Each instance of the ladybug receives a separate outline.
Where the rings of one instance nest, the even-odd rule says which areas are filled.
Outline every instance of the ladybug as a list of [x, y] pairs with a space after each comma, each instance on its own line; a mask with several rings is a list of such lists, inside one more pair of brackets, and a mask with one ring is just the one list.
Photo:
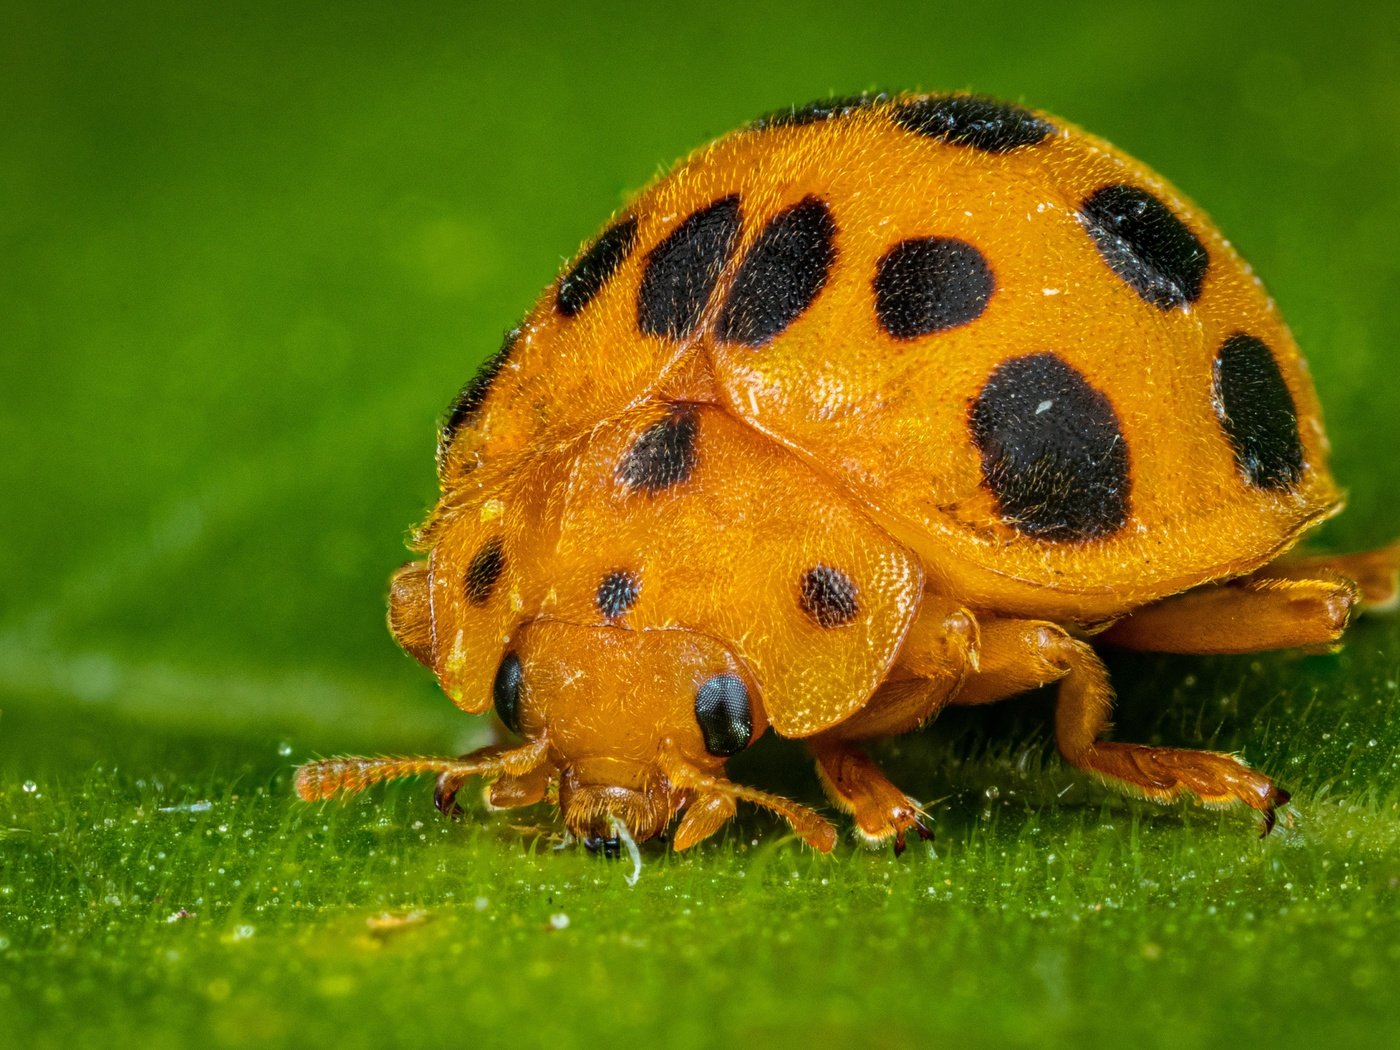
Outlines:
[[1106, 740], [1114, 696], [1095, 646], [1198, 654], [1334, 648], [1355, 611], [1396, 605], [1398, 549], [1307, 559], [1287, 553], [1306, 530], [1340, 511], [1316, 395], [1297, 346], [1253, 272], [1198, 208], [1145, 166], [1049, 114], [975, 95], [868, 94], [778, 111], [711, 143], [631, 200], [577, 256], [451, 405], [437, 448], [442, 497], [415, 539], [424, 555], [392, 577], [391, 632], [465, 712], [494, 711], [518, 741], [452, 759], [328, 759], [301, 768], [297, 788], [310, 801], [412, 773], [438, 773], [437, 804], [447, 812], [468, 777], [486, 777], [493, 807], [555, 802], [568, 831], [595, 848], [672, 833], [678, 851], [715, 834], [745, 801], [775, 812], [818, 851], [834, 847], [834, 827], [810, 808], [728, 780], [724, 763], [768, 730], [805, 741], [826, 791], [870, 845], [930, 835], [922, 807], [887, 778], [862, 745], [926, 725], [944, 706], [986, 703], [1056, 683], [1055, 741], [1068, 764], [1138, 797], [1253, 807], [1267, 832], [1289, 794], [1232, 755]]

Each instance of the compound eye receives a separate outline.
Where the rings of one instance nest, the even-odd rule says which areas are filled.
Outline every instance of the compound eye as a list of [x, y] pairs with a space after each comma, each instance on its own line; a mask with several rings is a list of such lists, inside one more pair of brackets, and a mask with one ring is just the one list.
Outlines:
[[503, 723], [515, 734], [521, 734], [519, 702], [523, 673], [521, 661], [515, 653], [511, 652], [503, 658], [496, 674], [493, 685], [493, 693], [495, 710]]
[[721, 757], [733, 755], [748, 746], [753, 730], [752, 714], [748, 691], [742, 679], [733, 674], [725, 673], [711, 678], [697, 692], [695, 703], [696, 718], [703, 735], [706, 749], [710, 754]]

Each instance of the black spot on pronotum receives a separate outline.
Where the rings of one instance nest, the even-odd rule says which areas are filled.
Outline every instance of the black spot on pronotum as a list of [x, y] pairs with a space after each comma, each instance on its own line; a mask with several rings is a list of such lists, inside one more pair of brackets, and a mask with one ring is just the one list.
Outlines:
[[596, 592], [595, 603], [604, 617], [614, 619], [632, 608], [640, 594], [640, 582], [634, 574], [626, 570], [615, 570], [604, 577]]
[[773, 111], [758, 118], [750, 124], [751, 129], [760, 130], [776, 127], [803, 126], [841, 118], [887, 101], [889, 97], [886, 93], [863, 93], [858, 95], [822, 99]]
[[857, 588], [848, 575], [841, 570], [825, 565], [819, 565], [804, 572], [800, 584], [799, 602], [802, 609], [818, 626], [829, 629], [844, 626], [854, 621], [858, 615]]
[[1209, 255], [1203, 244], [1166, 204], [1147, 191], [1129, 185], [1119, 184], [1099, 188], [1083, 201], [1080, 212], [1084, 226], [1107, 265], [1146, 302], [1165, 311], [1193, 302], [1200, 296], [1209, 264]]
[[521, 328], [517, 327], [508, 332], [498, 350], [482, 364], [474, 376], [459, 392], [450, 405], [440, 431], [438, 446], [438, 461], [441, 468], [452, 441], [458, 431], [474, 422], [484, 404], [493, 382], [508, 360], [521, 334]]
[[973, 403], [970, 415], [971, 434], [981, 454], [983, 479], [1008, 523], [1024, 534], [1043, 539], [1065, 541], [1086, 540], [1111, 534], [1127, 522], [1130, 492], [1129, 460], [1118, 420], [1111, 403], [1076, 370], [1053, 353], [1044, 352], [1012, 359], [996, 368]]
[[698, 417], [690, 405], [674, 405], [668, 415], [642, 432], [617, 466], [616, 477], [627, 487], [655, 493], [688, 480], [694, 468], [697, 457], [696, 443], [698, 432]]
[[741, 219], [739, 196], [731, 195], [715, 202], [689, 216], [649, 253], [638, 293], [638, 325], [644, 334], [679, 339], [687, 338], [694, 330], [715, 286], [737, 243]]
[[1303, 476], [1304, 455], [1299, 433], [1296, 407], [1270, 348], [1258, 338], [1239, 332], [1224, 341], [1214, 363], [1215, 410], [1234, 452], [1236, 463], [1247, 482], [1261, 489], [1288, 490]]
[[523, 678], [523, 669], [520, 659], [513, 651], [505, 655], [499, 666], [493, 682], [493, 696], [495, 711], [503, 723], [513, 732], [519, 734], [521, 730], [519, 704], [520, 694]]
[[761, 232], [739, 266], [733, 286], [718, 318], [715, 335], [720, 341], [739, 343], [753, 347], [761, 346], [780, 333], [810, 305], [826, 283], [835, 255], [834, 238], [837, 230], [826, 203], [814, 196], [809, 196], [775, 216]]
[[723, 757], [735, 754], [747, 747], [753, 730], [751, 706], [748, 691], [742, 679], [732, 673], [722, 673], [711, 678], [698, 690], [695, 701], [695, 714], [704, 739], [706, 749], [710, 754]]
[[908, 239], [895, 245], [879, 261], [873, 283], [876, 311], [881, 324], [893, 337], [908, 339], [961, 326], [982, 315], [995, 289], [995, 278], [985, 258], [977, 248], [961, 240], [943, 237]]
[[479, 606], [484, 604], [489, 600], [505, 566], [505, 560], [501, 538], [493, 538], [485, 543], [473, 557], [468, 567], [464, 581], [465, 594], [469, 603]]
[[982, 96], [956, 95], [914, 98], [900, 104], [893, 113], [895, 123], [910, 131], [955, 145], [966, 146], [990, 153], [1005, 153], [1015, 149], [1038, 144], [1056, 131], [1055, 126], [1021, 107]]
[[560, 281], [555, 304], [556, 310], [565, 317], [573, 317], [583, 310], [604, 286], [633, 249], [637, 231], [637, 219], [629, 217], [611, 226], [595, 240]]

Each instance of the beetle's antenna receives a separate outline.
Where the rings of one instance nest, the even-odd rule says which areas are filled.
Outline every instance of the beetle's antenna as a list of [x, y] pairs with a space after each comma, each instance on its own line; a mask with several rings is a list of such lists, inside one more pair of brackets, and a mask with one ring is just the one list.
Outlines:
[[343, 757], [321, 760], [305, 764], [298, 769], [295, 782], [297, 794], [307, 802], [328, 799], [338, 794], [355, 794], [377, 783], [430, 773], [438, 773], [457, 769], [465, 763], [455, 759], [406, 756], [402, 757]]
[[696, 823], [706, 794], [726, 797], [731, 800], [742, 800], [769, 810], [787, 821], [797, 835], [818, 851], [826, 853], [833, 849], [837, 839], [834, 826], [815, 811], [791, 800], [699, 771], [669, 746], [661, 754], [661, 765], [668, 779], [678, 788], [696, 791], [702, 797], [693, 802], [677, 833], [676, 848], [683, 849], [713, 833], [723, 822], [733, 815], [732, 803], [722, 812], [709, 812]]
[[837, 834], [832, 824], [812, 809], [782, 797], [754, 788], [727, 781], [716, 780], [710, 789], [772, 811], [789, 823], [796, 834], [814, 848], [823, 853], [831, 852], [837, 840]]
[[355, 794], [377, 783], [426, 774], [438, 774], [441, 781], [459, 785], [474, 775], [493, 778], [505, 773], [518, 775], [536, 768], [546, 755], [542, 739], [516, 749], [504, 750], [497, 746], [484, 748], [458, 759], [420, 756], [388, 757], [340, 757], [308, 763], [298, 769], [295, 782], [297, 794], [307, 802], [329, 799], [338, 794]]

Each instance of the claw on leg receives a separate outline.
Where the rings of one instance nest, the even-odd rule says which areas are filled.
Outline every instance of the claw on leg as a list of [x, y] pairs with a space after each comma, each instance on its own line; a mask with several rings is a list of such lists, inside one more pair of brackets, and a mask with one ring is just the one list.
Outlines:
[[[1263, 811], [1263, 824], [1260, 834], [1261, 839], [1266, 838], [1273, 830], [1276, 824], [1276, 809], [1286, 806], [1291, 800], [1291, 794], [1284, 789], [1275, 787], [1273, 804]], [[1291, 819], [1285, 815], [1287, 822], [1291, 828]]]
[[[912, 827], [922, 841], [931, 841], [935, 838], [933, 831], [917, 816], [913, 820]], [[901, 856], [906, 848], [905, 828], [900, 827], [895, 834], [893, 850], [896, 857]]]

